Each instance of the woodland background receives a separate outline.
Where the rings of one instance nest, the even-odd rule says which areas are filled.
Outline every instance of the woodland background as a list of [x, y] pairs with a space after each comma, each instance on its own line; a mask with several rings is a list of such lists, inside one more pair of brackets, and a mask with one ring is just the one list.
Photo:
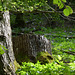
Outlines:
[[[27, 75], [75, 75], [75, 1], [73, 0], [67, 0], [67, 2], [65, 3], [66, 0], [62, 0], [65, 5], [64, 6], [67, 5], [71, 6], [72, 10], [73, 8], [73, 12], [72, 14], [68, 14], [68, 11], [63, 14], [64, 13], [60, 13], [66, 8], [64, 8], [62, 4], [58, 7], [57, 5], [53, 5], [53, 0], [47, 0], [47, 4], [46, 5], [44, 0], [42, 0], [40, 4], [38, 1], [32, 0], [33, 1], [29, 0], [29, 5], [26, 6], [26, 3], [19, 1], [15, 0], [10, 3], [8, 0], [7, 2], [9, 2], [9, 4], [7, 4], [7, 7], [9, 7], [10, 21], [10, 23], [12, 31], [12, 41], [14, 36], [15, 37], [25, 34], [38, 35], [42, 35], [48, 39], [51, 43], [51, 47], [52, 51], [53, 62], [49, 63], [40, 64], [42, 63], [38, 61], [36, 62], [38, 63], [26, 62], [21, 62], [23, 56], [19, 58], [16, 58], [17, 62], [21, 65], [18, 66], [21, 66], [17, 69], [16, 74]], [[0, 10], [4, 11], [6, 10], [6, 6], [2, 6], [4, 7], [4, 8]], [[15, 56], [17, 55], [14, 52]], [[71, 8], [70, 11], [71, 12], [72, 12]], [[2, 49], [1, 46], [0, 49]], [[25, 11], [22, 10], [24, 9]], [[2, 8], [1, 6], [0, 8]], [[20, 54], [19, 56], [21, 56]], [[11, 73], [10, 75], [12, 75]], [[27, 0], [26, 1], [27, 3]], [[54, 8], [51, 8], [52, 7]]]

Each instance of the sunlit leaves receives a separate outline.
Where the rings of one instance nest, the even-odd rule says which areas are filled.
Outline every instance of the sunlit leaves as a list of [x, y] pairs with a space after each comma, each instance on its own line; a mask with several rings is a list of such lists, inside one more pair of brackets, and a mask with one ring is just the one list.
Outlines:
[[63, 58], [59, 55], [58, 54], [58, 59], [61, 60]]
[[58, 4], [58, 0], [53, 0], [53, 4]]
[[64, 5], [62, 2], [63, 1], [63, 2], [67, 2], [65, 0], [60, 1], [62, 0], [53, 0], [53, 4], [57, 4], [60, 10], [61, 9], [65, 6]]
[[68, 16], [73, 13], [73, 11], [71, 7], [70, 6], [66, 6], [66, 7], [63, 11], [64, 15], [67, 16]]
[[4, 54], [4, 50], [2, 48], [0, 44], [0, 54]]
[[70, 6], [66, 6], [66, 7], [69, 11], [70, 14], [74, 13], [73, 12], [72, 8]]
[[[60, 74], [65, 75], [72, 75], [70, 74], [74, 75], [70, 72], [74, 70], [75, 70], [75, 69], [70, 68], [72, 67], [72, 65], [75, 65], [75, 64], [71, 64], [70, 63], [71, 67], [67, 65], [66, 64], [65, 66], [63, 62], [59, 62], [59, 60], [56, 60], [56, 61], [50, 64], [43, 65], [45, 64], [42, 65], [39, 63], [38, 62], [36, 63], [35, 64], [30, 62], [30, 63], [23, 62], [21, 68], [16, 71], [16, 73], [17, 73], [21, 75], [62, 75]], [[60, 64], [57, 64], [58, 63]], [[73, 66], [73, 67], [74, 67], [75, 66]]]
[[[15, 0], [7, 1], [3, 0], [3, 5], [1, 1], [0, 3], [0, 11], [11, 10], [17, 11], [21, 11], [23, 13], [25, 11], [32, 11], [38, 9], [39, 10], [43, 10], [47, 11], [47, 10], [51, 9], [47, 2], [47, 0], [39, 0], [41, 1], [37, 0], [36, 1], [34, 0]], [[60, 9], [64, 8], [65, 7], [64, 4], [66, 1], [67, 0], [53, 0], [53, 4], [56, 4], [59, 8]], [[66, 7], [63, 12], [65, 16], [67, 16], [73, 13], [73, 11], [71, 7], [70, 6], [66, 6]]]
[[61, 9], [65, 6], [64, 5], [61, 1], [58, 3], [59, 9]]
[[0, 6], [0, 11], [3, 11], [2, 6]]
[[61, 0], [64, 2], [66, 2], [66, 0]]
[[4, 46], [0, 45], [0, 54], [4, 54], [6, 52], [3, 50], [7, 50]]
[[64, 15], [67, 16], [69, 15], [69, 10], [67, 8], [63, 10]]
[[[63, 4], [67, 1], [65, 0], [53, 0], [53, 4], [54, 4], [58, 5], [59, 9], [62, 9], [65, 5]], [[67, 16], [68, 16], [73, 13], [73, 11], [71, 7], [70, 6], [66, 6], [66, 7], [63, 11], [64, 15]]]
[[[36, 9], [40, 9], [40, 10], [43, 10], [43, 8], [44, 8], [44, 11], [46, 9], [45, 7], [47, 6], [45, 4], [47, 1], [46, 0], [41, 0], [41, 1], [37, 0], [35, 1], [35, 0], [25, 0], [25, 1], [24, 0], [21, 0], [21, 1], [20, 0], [12, 1], [12, 2], [10, 2], [10, 6], [8, 6], [8, 9], [10, 7], [10, 11], [12, 9], [18, 11], [24, 12], [24, 11], [32, 11]], [[44, 7], [42, 8], [42, 7]]]
[[53, 0], [53, 4], [57, 4], [57, 5], [62, 2], [66, 2], [66, 0]]
[[30, 6], [29, 9], [31, 11], [33, 11], [34, 10], [32, 6]]

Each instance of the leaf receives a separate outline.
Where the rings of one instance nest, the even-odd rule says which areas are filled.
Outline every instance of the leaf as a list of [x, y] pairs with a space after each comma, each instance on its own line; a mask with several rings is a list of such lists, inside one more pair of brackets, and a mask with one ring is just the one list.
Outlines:
[[4, 54], [4, 50], [2, 48], [0, 44], [0, 54]]
[[1, 45], [1, 47], [5, 50], [7, 50], [6, 47], [5, 47]]
[[73, 12], [72, 8], [70, 6], [66, 6], [66, 8], [68, 8], [70, 14], [74, 13]]
[[58, 0], [53, 0], [53, 4], [58, 4]]
[[63, 58], [59, 55], [58, 54], [58, 59], [61, 60]]
[[73, 13], [73, 11], [71, 7], [70, 6], [66, 6], [66, 7], [63, 11], [64, 15], [67, 16], [68, 16]]
[[52, 4], [57, 4], [59, 8], [60, 9], [61, 9], [65, 6], [64, 5], [61, 0], [56, 0], [52, 1], [55, 3]]
[[33, 11], [34, 8], [31, 6], [29, 8], [30, 11]]
[[63, 11], [63, 12], [65, 16], [69, 16], [69, 11], [66, 7]]
[[58, 5], [60, 10], [61, 9], [64, 7], [64, 4], [60, 2]]
[[0, 11], [3, 11], [3, 9], [1, 5], [0, 7]]
[[0, 54], [4, 54], [5, 52], [2, 50], [0, 50]]
[[66, 2], [66, 0], [61, 0], [64, 2]]

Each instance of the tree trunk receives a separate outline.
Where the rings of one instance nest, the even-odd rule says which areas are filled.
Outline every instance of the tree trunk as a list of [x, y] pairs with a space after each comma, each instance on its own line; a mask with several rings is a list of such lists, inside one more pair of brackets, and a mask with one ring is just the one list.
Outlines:
[[0, 75], [16, 75], [15, 72], [15, 67], [14, 63], [15, 59], [14, 57], [12, 45], [11, 34], [10, 21], [9, 11], [7, 11], [3, 13], [3, 17], [0, 21], [0, 44], [6, 47], [8, 50], [3, 50], [6, 52], [2, 55], [0, 55]]
[[[21, 62], [25, 61], [24, 62], [26, 61], [27, 63], [30, 59], [31, 62], [35, 62], [36, 61], [36, 57], [39, 52], [47, 52], [51, 55], [52, 55], [51, 48], [51, 44], [49, 40], [42, 35], [28, 34], [24, 34], [19, 36], [13, 37], [13, 48], [14, 52], [17, 62], [21, 63]], [[28, 59], [29, 59], [29, 60], [28, 61]]]

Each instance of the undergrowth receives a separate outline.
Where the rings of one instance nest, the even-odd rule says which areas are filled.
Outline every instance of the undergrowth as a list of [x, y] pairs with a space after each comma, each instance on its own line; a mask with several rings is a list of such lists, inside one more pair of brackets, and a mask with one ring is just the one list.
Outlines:
[[[30, 62], [30, 63], [23, 62], [21, 68], [16, 71], [16, 73], [20, 74], [21, 75], [75, 75], [75, 67], [74, 69], [75, 63], [74, 64], [70, 64], [66, 65], [62, 62], [55, 61], [56, 62], [52, 62], [54, 63], [43, 65], [45, 64], [41, 65], [40, 62], [38, 62], [35, 64]], [[58, 62], [59, 64], [56, 63]]]
[[[41, 30], [35, 31], [34, 34], [39, 34], [43, 35], [48, 38], [49, 41], [50, 39], [52, 47], [52, 52], [54, 59], [53, 63], [44, 65], [41, 65], [38, 61], [36, 64], [32, 63], [29, 63], [23, 62], [21, 68], [17, 70], [17, 73], [20, 73], [22, 75], [75, 75], [75, 34], [74, 27], [72, 30], [71, 28], [69, 29], [58, 28], [52, 29], [48, 27], [49, 28], [42, 27]], [[30, 31], [34, 30], [35, 29], [31, 29]]]

